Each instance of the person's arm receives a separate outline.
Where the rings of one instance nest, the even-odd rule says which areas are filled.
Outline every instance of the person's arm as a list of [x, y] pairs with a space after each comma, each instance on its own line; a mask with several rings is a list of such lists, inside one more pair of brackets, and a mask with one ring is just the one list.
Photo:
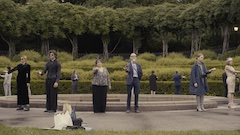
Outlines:
[[194, 86], [197, 87], [196, 74], [196, 68], [197, 68], [195, 64], [192, 66], [191, 73], [191, 79]]
[[142, 69], [140, 65], [141, 64], [138, 64], [139, 68], [140, 69], [137, 69], [139, 73], [139, 77], [138, 75], [139, 80], [141, 80], [143, 74]]
[[8, 71], [8, 75], [9, 74], [19, 69], [18, 68], [19, 65], [18, 65], [12, 69]]
[[130, 72], [130, 63], [128, 63], [125, 68], [125, 70], [127, 73]]
[[74, 74], [71, 75], [71, 80], [74, 81]]
[[111, 85], [110, 76], [108, 70], [106, 68], [107, 77], [108, 85], [109, 89], [111, 89]]
[[48, 69], [48, 61], [45, 65], [45, 67], [42, 72], [39, 72], [39, 73], [41, 76], [45, 74], [46, 74], [46, 73]]
[[93, 69], [93, 74], [97, 74], [98, 73], [98, 69], [99, 68], [95, 67]]
[[5, 78], [6, 77], [6, 73], [5, 75], [0, 75], [0, 77]]
[[240, 71], [234, 70], [235, 69], [228, 67], [230, 66], [226, 66], [226, 70], [227, 70], [233, 73], [240, 73]]
[[57, 63], [57, 69], [56, 78], [56, 82], [59, 82], [61, 73], [61, 65], [58, 61]]
[[31, 76], [30, 78], [31, 74], [30, 71], [31, 73], [31, 66], [29, 64], [27, 67], [26, 78], [26, 82], [29, 83], [30, 83], [30, 80]]

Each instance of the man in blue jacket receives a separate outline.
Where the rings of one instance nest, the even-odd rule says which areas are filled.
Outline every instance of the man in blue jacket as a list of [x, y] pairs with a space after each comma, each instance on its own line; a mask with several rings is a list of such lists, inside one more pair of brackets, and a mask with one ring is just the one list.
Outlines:
[[127, 111], [125, 112], [130, 113], [131, 100], [131, 96], [132, 88], [134, 88], [135, 100], [135, 112], [137, 113], [141, 112], [138, 109], [138, 101], [139, 95], [140, 81], [142, 77], [142, 69], [140, 65], [140, 64], [137, 63], [136, 60], [137, 57], [135, 53], [132, 53], [130, 56], [130, 60], [131, 60], [126, 66], [125, 70], [128, 74], [127, 75], [126, 81], [128, 97], [127, 95]]
[[184, 76], [183, 77], [177, 72], [179, 71], [176, 71], [173, 78], [174, 78], [175, 94], [180, 94], [181, 87], [182, 85], [181, 81]]

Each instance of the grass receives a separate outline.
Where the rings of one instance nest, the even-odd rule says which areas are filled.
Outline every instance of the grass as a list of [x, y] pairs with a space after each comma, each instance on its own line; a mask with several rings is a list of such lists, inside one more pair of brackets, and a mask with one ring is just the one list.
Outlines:
[[12, 127], [1, 125], [0, 126], [0, 134], [3, 135], [240, 135], [240, 131], [199, 131], [195, 130], [191, 131], [85, 131], [80, 129], [78, 130], [66, 130], [62, 131], [48, 130], [39, 129], [35, 128], [17, 127]]

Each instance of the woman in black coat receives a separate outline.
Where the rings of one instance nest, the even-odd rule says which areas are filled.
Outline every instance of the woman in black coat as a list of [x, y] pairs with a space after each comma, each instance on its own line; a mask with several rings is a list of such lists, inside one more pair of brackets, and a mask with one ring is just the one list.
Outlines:
[[155, 95], [156, 93], [157, 87], [156, 80], [157, 82], [157, 77], [154, 73], [154, 71], [152, 71], [151, 75], [149, 77], [149, 81], [151, 93], [151, 95]]
[[18, 107], [17, 110], [20, 110], [29, 111], [30, 109], [29, 103], [28, 88], [30, 85], [30, 72], [31, 66], [25, 62], [27, 61], [27, 56], [22, 56], [21, 59], [21, 64], [19, 64], [8, 72], [9, 73], [11, 73], [17, 70], [18, 70], [17, 81], [17, 103]]

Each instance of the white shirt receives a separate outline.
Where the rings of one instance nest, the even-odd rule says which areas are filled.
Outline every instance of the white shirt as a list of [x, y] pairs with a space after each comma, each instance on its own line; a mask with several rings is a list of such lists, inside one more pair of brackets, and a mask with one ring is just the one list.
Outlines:
[[138, 69], [137, 71], [137, 66], [135, 62], [131, 62], [133, 69], [133, 77], [138, 77], [138, 72], [137, 74]]
[[12, 74], [13, 73], [7, 74], [9, 73], [5, 73], [5, 75], [0, 75], [0, 76], [4, 78], [4, 83], [2, 84], [11, 84]]

